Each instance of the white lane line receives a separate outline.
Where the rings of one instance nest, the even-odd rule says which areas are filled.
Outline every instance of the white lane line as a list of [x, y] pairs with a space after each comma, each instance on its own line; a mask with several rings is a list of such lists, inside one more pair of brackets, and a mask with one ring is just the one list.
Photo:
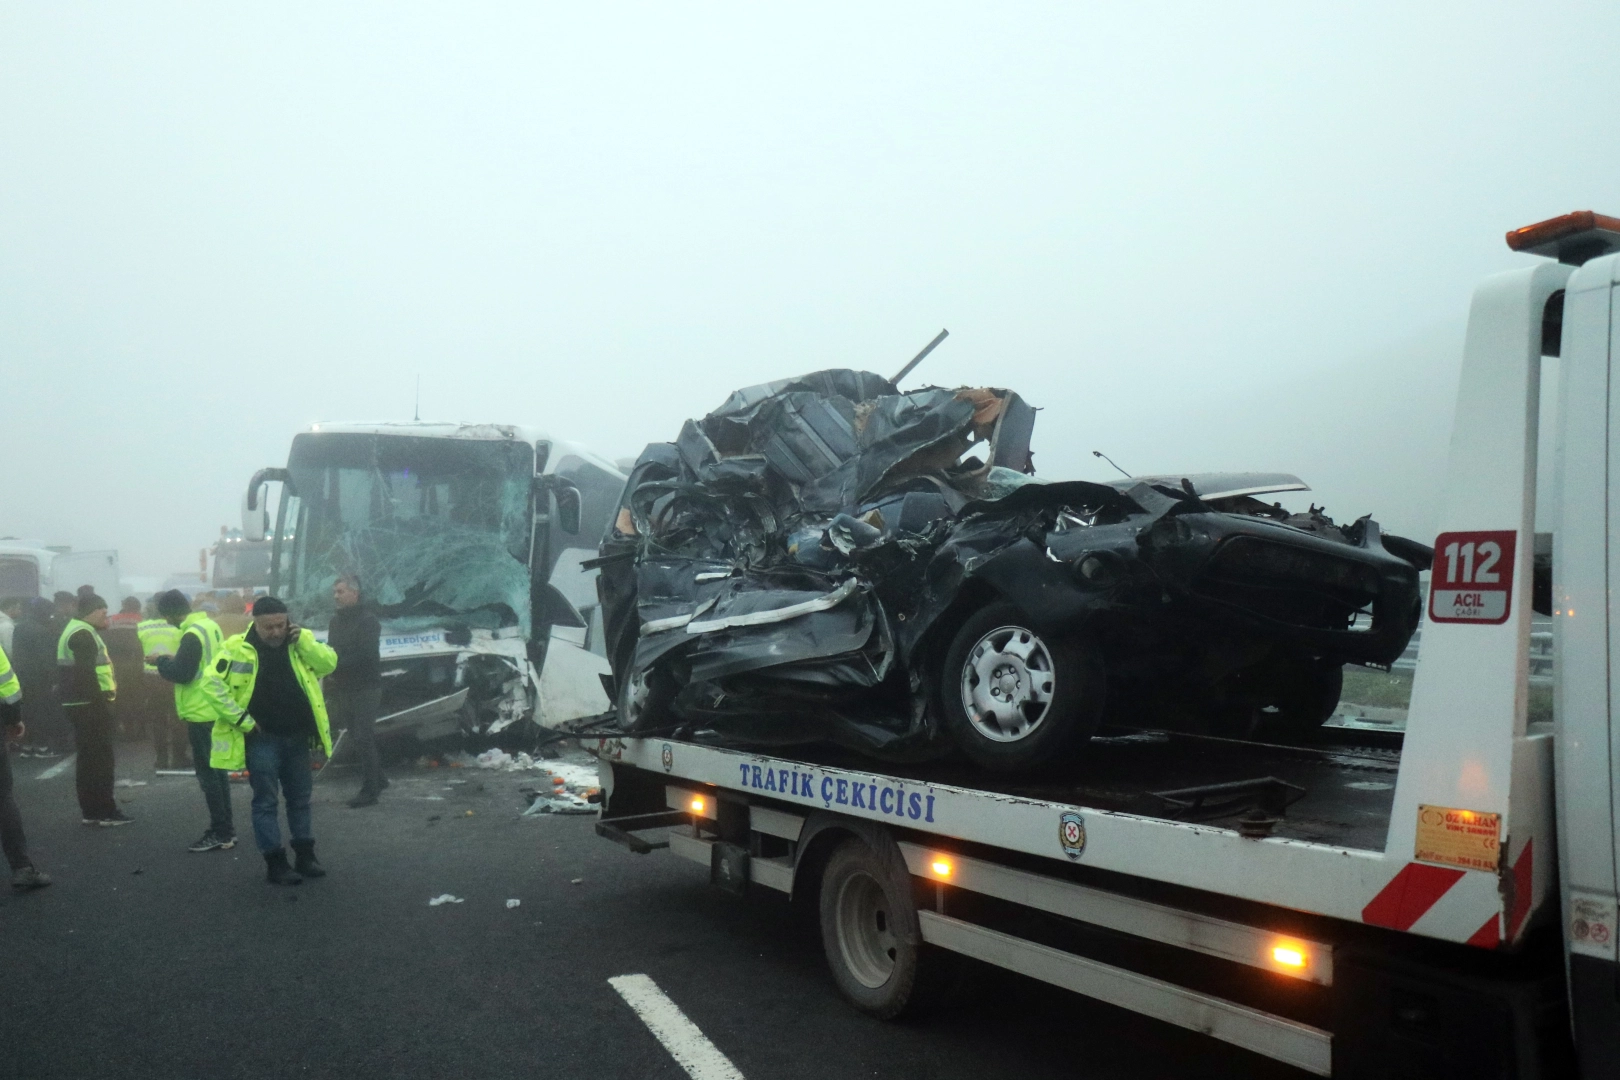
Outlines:
[[63, 773], [76, 760], [76, 754], [69, 754], [62, 760], [51, 766], [39, 774], [36, 779], [41, 781], [51, 779]]
[[742, 1075], [731, 1062], [645, 973], [612, 977], [608, 981], [647, 1026], [659, 1041], [693, 1080], [744, 1080]]

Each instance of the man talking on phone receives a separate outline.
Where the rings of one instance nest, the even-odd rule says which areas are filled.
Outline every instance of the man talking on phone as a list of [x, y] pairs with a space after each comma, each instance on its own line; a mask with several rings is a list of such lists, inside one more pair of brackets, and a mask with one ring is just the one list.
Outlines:
[[[312, 787], [310, 751], [315, 744], [331, 752], [329, 725], [320, 680], [337, 668], [337, 653], [291, 621], [286, 604], [275, 596], [262, 596], [253, 604], [250, 629], [227, 640], [214, 666], [235, 701], [244, 711], [241, 720], [220, 719], [215, 722], [210, 764], [216, 769], [248, 770], [252, 792], [251, 817], [256, 843], [265, 860], [270, 884], [297, 884], [304, 878], [319, 878], [326, 873], [315, 858], [310, 804]], [[279, 810], [283, 802], [296, 863], [291, 867], [282, 845]]]

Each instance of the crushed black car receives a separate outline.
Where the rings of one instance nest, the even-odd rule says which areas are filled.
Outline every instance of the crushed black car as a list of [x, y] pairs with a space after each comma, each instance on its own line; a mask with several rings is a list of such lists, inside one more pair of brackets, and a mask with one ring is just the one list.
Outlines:
[[1172, 727], [1239, 736], [1304, 733], [1326, 721], [1338, 703], [1344, 663], [1387, 666], [1401, 655], [1421, 616], [1418, 573], [1433, 561], [1427, 546], [1384, 533], [1370, 516], [1339, 526], [1317, 507], [1295, 514], [1259, 496], [1308, 489], [1288, 474], [1222, 474], [1048, 483], [1035, 479], [1030, 447], [1036, 411], [1014, 392], [996, 388], [927, 388], [907, 393], [871, 372], [835, 369], [737, 391], [707, 417], [687, 422], [674, 442], [649, 444], [634, 467], [596, 563], [618, 722], [625, 730], [757, 749], [822, 741], [890, 760], [921, 760], [958, 750], [980, 766], [1006, 773], [1050, 770], [1074, 759], [1101, 724]]

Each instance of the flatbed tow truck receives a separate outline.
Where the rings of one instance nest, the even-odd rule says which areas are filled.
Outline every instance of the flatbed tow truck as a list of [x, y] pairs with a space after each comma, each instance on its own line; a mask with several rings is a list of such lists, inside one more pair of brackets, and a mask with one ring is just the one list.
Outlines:
[[[599, 757], [604, 803], [596, 831], [641, 853], [663, 848], [708, 867], [712, 882], [731, 889], [771, 888], [816, 905], [833, 980], [858, 1008], [896, 1018], [946, 989], [959, 954], [1229, 1042], [1316, 1075], [1342, 1077], [1620, 1077], [1620, 968], [1617, 963], [1616, 749], [1611, 715], [1620, 697], [1620, 602], [1608, 585], [1620, 565], [1620, 512], [1611, 510], [1611, 461], [1620, 463], [1620, 397], [1610, 390], [1620, 332], [1620, 220], [1582, 211], [1508, 233], [1511, 248], [1549, 259], [1484, 280], [1472, 301], [1425, 629], [1404, 734], [1330, 732], [1308, 745], [1268, 745], [1141, 729], [1106, 732], [1064, 781], [987, 783], [984, 774], [933, 767], [875, 769], [835, 751], [776, 756], [682, 741], [597, 733], [584, 740]], [[1558, 660], [1551, 722], [1527, 721], [1542, 357], [1559, 357], [1552, 600]]]

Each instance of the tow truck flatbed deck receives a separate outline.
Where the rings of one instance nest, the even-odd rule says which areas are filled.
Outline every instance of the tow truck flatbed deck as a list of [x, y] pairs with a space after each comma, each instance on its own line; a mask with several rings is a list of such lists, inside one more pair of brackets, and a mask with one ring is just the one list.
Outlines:
[[[1081, 759], [1062, 778], [1008, 780], [956, 761], [902, 765], [878, 762], [834, 748], [809, 746], [765, 749], [731, 748], [731, 752], [785, 758], [827, 769], [875, 773], [922, 785], [974, 790], [1044, 803], [1233, 829], [1268, 797], [1264, 780], [1280, 781], [1288, 806], [1279, 806], [1262, 834], [1381, 853], [1386, 839], [1400, 759], [1399, 745], [1373, 735], [1381, 745], [1365, 745], [1344, 736], [1325, 735], [1313, 745], [1260, 743], [1166, 731], [1121, 729], [1090, 740]], [[1203, 807], [1192, 807], [1201, 791], [1224, 785], [1229, 789], [1209, 791]]]

